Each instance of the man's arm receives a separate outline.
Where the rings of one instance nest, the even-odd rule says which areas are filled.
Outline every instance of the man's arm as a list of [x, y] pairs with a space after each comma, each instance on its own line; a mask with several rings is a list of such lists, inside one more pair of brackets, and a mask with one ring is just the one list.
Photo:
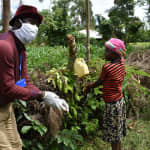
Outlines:
[[0, 43], [0, 66], [1, 70], [0, 77], [0, 94], [1, 96], [11, 100], [18, 99], [22, 99], [26, 100], [32, 97], [32, 91], [27, 88], [21, 87], [16, 85], [15, 80], [15, 72], [14, 74], [15, 68], [15, 63], [14, 54], [11, 45], [6, 41], [1, 40]]

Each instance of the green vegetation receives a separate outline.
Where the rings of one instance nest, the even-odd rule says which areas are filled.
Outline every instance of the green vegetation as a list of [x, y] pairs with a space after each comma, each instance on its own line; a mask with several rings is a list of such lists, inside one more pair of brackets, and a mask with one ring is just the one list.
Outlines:
[[[65, 119], [63, 124], [63, 128], [55, 138], [49, 137], [45, 138], [47, 131], [46, 125], [42, 124], [38, 121], [31, 118], [33, 111], [32, 107], [30, 108], [28, 103], [20, 101], [15, 105], [17, 113], [17, 118], [19, 130], [24, 143], [23, 150], [28, 150], [29, 148], [33, 150], [100, 150], [111, 150], [110, 145], [102, 141], [101, 136], [101, 122], [103, 114], [104, 103], [101, 97], [102, 95], [101, 91], [97, 87], [93, 92], [88, 95], [88, 101], [85, 101], [85, 96], [83, 93], [83, 89], [86, 83], [90, 81], [95, 81], [98, 77], [102, 67], [102, 65], [106, 62], [103, 60], [104, 56], [104, 48], [96, 45], [91, 45], [91, 61], [89, 67], [91, 73], [87, 76], [82, 79], [78, 79], [66, 69], [67, 64], [68, 48], [60, 46], [51, 47], [45, 46], [38, 47], [36, 46], [28, 46], [27, 49], [28, 64], [29, 70], [33, 72], [40, 69], [39, 75], [43, 71], [48, 80], [48, 84], [49, 90], [53, 90], [66, 99], [69, 104], [70, 108], [70, 112], [65, 115]], [[137, 76], [137, 75], [150, 77], [149, 74], [135, 68], [127, 65], [126, 67], [127, 73], [123, 86], [123, 91], [127, 105], [127, 115], [131, 111], [133, 111], [130, 106], [134, 104], [129, 96], [128, 86], [137, 100], [142, 100], [144, 107], [137, 110], [141, 117], [146, 120], [140, 120], [135, 121], [130, 118], [128, 120], [128, 133], [127, 137], [123, 141], [123, 146], [125, 150], [149, 150], [150, 143], [149, 139], [150, 139], [149, 129], [150, 121], [148, 110], [149, 104], [148, 100], [149, 98], [149, 90], [140, 84], [136, 80], [132, 78], [133, 75]], [[86, 49], [84, 45], [78, 43], [78, 57], [82, 57], [85, 58]], [[41, 82], [41, 79], [37, 78], [34, 82]], [[131, 117], [135, 118], [136, 112], [133, 112]], [[133, 51], [132, 49], [127, 52]], [[134, 44], [131, 46], [134, 47]], [[138, 105], [135, 106], [138, 108]]]
[[32, 46], [27, 48], [28, 58], [31, 61], [28, 61], [28, 66], [29, 70], [36, 69], [40, 69], [44, 71], [50, 70], [51, 68], [55, 67], [57, 68], [66, 64], [67, 64], [67, 48], [62, 46], [50, 47], [46, 46], [42, 47]]
[[150, 49], [150, 42], [138, 42], [134, 43], [131, 43], [128, 45], [132, 47], [132, 49], [137, 50], [141, 50]]
[[[15, 102], [15, 108], [19, 131], [23, 140], [23, 150], [76, 150], [109, 150], [111, 149], [109, 144], [103, 142], [101, 138], [101, 132], [104, 103], [102, 96], [101, 87], [94, 89], [88, 96], [84, 94], [84, 88], [87, 83], [97, 80], [101, 71], [102, 66], [105, 62], [104, 57], [104, 42], [111, 37], [116, 37], [125, 41], [127, 50], [127, 54], [126, 58], [128, 58], [130, 54], [139, 51], [144, 52], [145, 49], [150, 49], [150, 30], [145, 27], [145, 23], [138, 18], [134, 16], [134, 9], [136, 5], [140, 3], [142, 6], [145, 2], [149, 7], [149, 1], [147, 0], [138, 3], [133, 0], [115, 0], [115, 6], [109, 10], [109, 20], [100, 15], [93, 16], [92, 9], [92, 5], [90, 5], [91, 17], [91, 28], [99, 32], [104, 37], [100, 40], [90, 39], [90, 50], [91, 59], [88, 65], [90, 72], [90, 74], [82, 78], [78, 78], [71, 72], [67, 69], [68, 57], [68, 53], [66, 34], [72, 34], [76, 41], [78, 52], [78, 56], [87, 59], [86, 42], [86, 37], [78, 32], [80, 30], [85, 28], [86, 17], [85, 10], [85, 0], [58, 0], [53, 2], [52, 10], [43, 10], [41, 13], [44, 18], [43, 24], [40, 25], [38, 35], [34, 42], [27, 47], [28, 69], [30, 77], [34, 84], [42, 90], [47, 90], [54, 91], [67, 101], [70, 107], [69, 113], [64, 114], [63, 126], [57, 135], [52, 137], [49, 130], [49, 116], [47, 116], [47, 108], [37, 101], [31, 101], [27, 102], [19, 101]], [[149, 129], [150, 121], [149, 111], [150, 101], [150, 89], [141, 82], [144, 77], [150, 78], [149, 70], [145, 72], [136, 66], [131, 66], [127, 61], [126, 68], [127, 73], [123, 85], [123, 92], [127, 106], [128, 135], [123, 141], [123, 146], [124, 150], [150, 150], [150, 127]], [[43, 116], [39, 119], [34, 119], [35, 114], [40, 116]], [[133, 57], [140, 56], [132, 54]]]
[[[127, 135], [124, 139], [122, 143], [123, 150], [149, 150], [150, 148], [150, 130], [149, 125], [150, 127], [150, 121], [145, 121], [141, 120], [135, 121], [129, 119], [128, 121], [127, 119], [128, 126]], [[80, 149], [83, 150], [111, 150], [111, 146], [108, 144], [104, 143], [101, 139], [101, 132], [99, 131], [95, 137], [89, 137], [91, 138], [87, 139], [85, 145]]]
[[150, 121], [137, 120], [139, 121], [128, 120], [128, 133], [126, 137], [123, 142], [123, 146], [125, 150], [149, 150], [150, 148], [150, 130], [149, 125], [150, 127]]
[[[57, 46], [53, 47], [45, 46], [29, 46], [28, 48], [27, 46], [28, 60], [29, 60], [28, 63], [27, 61], [29, 70], [36, 69], [40, 69], [44, 71], [46, 71], [54, 67], [57, 68], [61, 66], [65, 66], [67, 64], [68, 54], [68, 48], [64, 46]], [[102, 48], [96, 45], [91, 45], [91, 58], [104, 58], [104, 47], [102, 47]], [[77, 46], [78, 50], [78, 57], [82, 57], [82, 58], [86, 59], [85, 52], [86, 54], [86, 46], [82, 44], [78, 44]]]
[[[112, 37], [116, 37], [121, 39], [125, 41], [126, 43], [135, 42], [149, 42], [150, 32], [149, 27], [146, 27], [146, 23], [138, 17], [134, 17], [134, 10], [136, 6], [140, 4], [144, 6], [144, 2], [149, 8], [149, 0], [143, 0], [143, 4], [134, 0], [118, 0], [114, 1], [115, 5], [110, 9], [108, 10], [108, 14], [109, 18], [107, 19], [103, 16], [100, 14], [94, 15], [92, 11], [92, 2], [90, 1], [90, 26], [91, 24], [90, 29], [92, 29], [98, 31], [101, 36], [102, 34], [102, 40], [103, 42], [107, 40]], [[44, 43], [51, 46], [61, 45], [65, 45], [65, 47], [67, 43], [66, 40], [66, 35], [68, 34], [72, 34], [79, 31], [83, 29], [85, 29], [86, 25], [86, 19], [85, 21], [86, 16], [85, 12], [86, 8], [84, 0], [56, 0], [58, 1], [53, 1], [53, 5], [52, 10], [44, 10], [40, 13], [44, 16], [44, 23], [40, 25], [38, 36], [35, 42], [39, 44]], [[149, 9], [147, 9], [147, 17], [149, 20]], [[83, 43], [83, 40], [80, 40], [81, 43]], [[86, 41], [85, 39], [84, 42]]]

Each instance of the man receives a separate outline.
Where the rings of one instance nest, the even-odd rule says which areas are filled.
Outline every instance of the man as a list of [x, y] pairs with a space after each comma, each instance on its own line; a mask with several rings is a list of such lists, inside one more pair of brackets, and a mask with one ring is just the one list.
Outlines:
[[42, 21], [42, 16], [40, 15], [35, 7], [26, 5], [21, 5], [17, 10], [14, 16], [10, 21], [10, 25], [12, 26], [11, 30], [6, 33], [0, 34], [0, 66], [1, 70], [0, 77], [0, 150], [22, 150], [22, 143], [19, 135], [17, 129], [16, 122], [12, 106], [12, 102], [17, 99], [27, 100], [32, 99], [38, 98], [42, 99], [47, 103], [55, 108], [65, 111], [69, 111], [69, 107], [65, 100], [59, 98], [55, 93], [46, 91], [41, 91], [36, 87], [29, 82], [29, 78], [27, 72], [27, 65], [26, 50], [24, 45], [29, 43], [37, 36], [38, 28]]

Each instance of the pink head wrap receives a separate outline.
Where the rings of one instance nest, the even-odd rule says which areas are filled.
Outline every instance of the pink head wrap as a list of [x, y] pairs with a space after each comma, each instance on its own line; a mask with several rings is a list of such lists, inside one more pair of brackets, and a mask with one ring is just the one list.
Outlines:
[[122, 62], [124, 60], [123, 57], [124, 55], [125, 57], [125, 53], [126, 49], [125, 46], [124, 41], [120, 40], [121, 39], [111, 38], [109, 41], [105, 42], [105, 47], [116, 53], [120, 56]]

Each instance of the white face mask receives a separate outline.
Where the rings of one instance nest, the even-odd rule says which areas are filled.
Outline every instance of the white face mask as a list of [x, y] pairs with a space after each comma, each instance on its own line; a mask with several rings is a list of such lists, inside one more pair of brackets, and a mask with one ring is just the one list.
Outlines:
[[12, 30], [18, 39], [24, 44], [32, 43], [30, 42], [33, 40], [34, 40], [38, 32], [38, 27], [35, 25], [33, 25], [29, 23], [22, 23], [22, 25], [19, 29], [13, 30]]

